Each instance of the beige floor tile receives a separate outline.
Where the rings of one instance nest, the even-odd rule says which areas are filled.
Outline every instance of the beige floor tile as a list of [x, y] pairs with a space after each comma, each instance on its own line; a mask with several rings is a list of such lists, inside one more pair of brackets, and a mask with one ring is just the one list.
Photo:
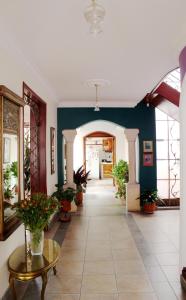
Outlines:
[[[158, 299], [154, 293], [136, 293], [132, 292], [130, 293], [125, 293], [119, 294], [119, 299], [117, 300], [158, 300]], [[164, 299], [167, 300], [169, 299]]]
[[112, 261], [96, 261], [90, 262], [92, 261], [86, 261], [84, 267], [84, 273], [85, 275], [96, 274], [106, 274], [104, 275], [114, 274], [115, 272], [114, 266]]
[[116, 250], [123, 249], [127, 249], [136, 248], [136, 246], [134, 241], [131, 237], [129, 238], [118, 240], [110, 241], [111, 247], [112, 249]]
[[129, 230], [124, 228], [123, 229], [117, 232], [111, 232], [110, 235], [110, 240], [113, 241], [117, 240], [121, 241], [119, 240], [124, 240], [131, 237], [131, 234]]
[[115, 261], [115, 270], [116, 274], [134, 275], [147, 275], [146, 269], [145, 269], [144, 265], [141, 260], [128, 260], [124, 261]]
[[99, 233], [91, 233], [93, 234], [89, 233], [91, 234], [88, 233], [88, 238], [87, 236], [88, 241], [96, 240], [101, 241], [110, 240], [110, 238], [109, 233], [101, 233], [97, 232]]
[[116, 294], [112, 295], [106, 294], [107, 295], [101, 294], [102, 295], [98, 294], [92, 295], [88, 294], [90, 295], [81, 295], [80, 300], [118, 300], [118, 295]]
[[50, 294], [48, 293], [45, 297], [46, 300], [78, 300], [80, 299], [80, 295], [71, 294], [67, 295], [57, 294]]
[[178, 253], [164, 253], [162, 254], [156, 254], [156, 257], [160, 265], [165, 266], [174, 266], [174, 265], [178, 266], [179, 264], [179, 257]]
[[180, 280], [180, 274], [179, 267], [177, 266], [161, 266], [162, 269], [166, 276], [168, 280], [168, 281], [179, 282]]
[[151, 243], [150, 242], [149, 247], [151, 251], [151, 253], [155, 254], [168, 253], [176, 253], [177, 251], [176, 247], [172, 244], [174, 243], [168, 242], [163, 242], [159, 243]]
[[[124, 217], [124, 211], [120, 201], [114, 198], [114, 193], [111, 186], [107, 185], [103, 182], [93, 182], [85, 195], [84, 206], [78, 210], [77, 216], [74, 215], [68, 229], [63, 245], [60, 260], [57, 266], [58, 276], [51, 276], [47, 288], [48, 294], [46, 300], [158, 300], [172, 300], [177, 298], [183, 300], [179, 283], [177, 280], [178, 275], [175, 263], [177, 264], [178, 232], [178, 218], [174, 219], [177, 212], [161, 212], [157, 211], [152, 217], [147, 217], [137, 213], [133, 216], [147, 243], [151, 252], [145, 256], [143, 262], [136, 247], [135, 242]], [[153, 289], [149, 281], [149, 277], [152, 282]], [[49, 234], [51, 237], [55, 230]], [[97, 192], [100, 185], [99, 194]], [[158, 299], [154, 294], [157, 293]]]
[[105, 226], [98, 226], [100, 227], [96, 226], [98, 227], [93, 226], [89, 227], [88, 232], [89, 235], [93, 234], [94, 235], [98, 233], [99, 235], [99, 233], [102, 234], [109, 234], [109, 228], [104, 225]]
[[183, 289], [180, 283], [181, 282], [175, 281], [177, 282], [170, 282], [170, 284], [173, 290], [177, 297], [177, 299], [181, 300], [185, 300], [186, 298], [185, 290]]
[[70, 239], [72, 240], [66, 239], [63, 242], [62, 247], [65, 248], [65, 247], [73, 249], [84, 249], [86, 246], [86, 241], [79, 240], [75, 239], [76, 240]]
[[105, 240], [104, 242], [100, 240], [88, 240], [86, 245], [86, 249], [90, 248], [90, 249], [99, 247], [103, 248], [102, 247], [104, 248], [105, 247], [111, 248], [110, 240]]
[[146, 266], [146, 269], [149, 277], [152, 283], [153, 282], [166, 282], [167, 280], [167, 279], [165, 275], [160, 266]]
[[62, 249], [59, 261], [80, 261], [84, 260], [85, 256], [85, 251], [80, 249], [81, 250], [74, 249], [68, 248], [70, 249], [65, 248], [63, 249]]
[[82, 280], [82, 276], [74, 275], [66, 275], [60, 276], [59, 275], [51, 277], [47, 285], [46, 292], [46, 294], [51, 292], [65, 294], [79, 294], [80, 292]]
[[108, 248], [110, 247], [94, 247], [90, 248], [90, 247], [86, 249], [85, 261], [99, 261], [97, 260], [103, 261], [107, 261], [112, 260], [112, 253], [111, 249]]
[[89, 294], [110, 293], [112, 294], [117, 292], [116, 284], [116, 280], [114, 275], [101, 275], [95, 274], [97, 275], [84, 275], [83, 278], [81, 293], [84, 294]]
[[149, 280], [147, 276], [129, 275], [118, 274], [117, 276], [116, 274], [118, 292], [120, 293], [125, 292], [153, 292], [153, 290]]
[[177, 298], [172, 288], [169, 284], [168, 282], [155, 282], [154, 284], [153, 282], [153, 287], [156, 294], [158, 298], [158, 300], [167, 300], [165, 299], [172, 300], [177, 300]]
[[86, 240], [87, 234], [88, 233], [84, 233], [78, 234], [74, 231], [72, 232], [67, 232], [65, 236], [65, 239], [71, 240], [75, 240], [73, 239], [78, 240]]
[[113, 259], [116, 260], [137, 260], [141, 258], [141, 257], [137, 249], [133, 248], [129, 249], [119, 249], [117, 250], [113, 249], [112, 251]]
[[84, 261], [70, 261], [62, 260], [61, 262], [57, 264], [57, 271], [60, 277], [61, 276], [65, 274], [80, 275], [83, 273]]

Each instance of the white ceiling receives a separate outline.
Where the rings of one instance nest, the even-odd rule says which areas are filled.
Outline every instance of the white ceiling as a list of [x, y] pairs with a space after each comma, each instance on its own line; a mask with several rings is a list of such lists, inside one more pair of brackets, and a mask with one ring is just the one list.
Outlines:
[[180, 51], [186, 43], [186, 0], [180, 0], [99, 0], [106, 10], [106, 15], [102, 34], [95, 38], [88, 33], [89, 27], [84, 18], [83, 13], [90, 0], [0, 0], [0, 26], [3, 31], [14, 40], [31, 64], [36, 67], [55, 92], [61, 106], [93, 106], [95, 102], [95, 90], [82, 84], [88, 79], [100, 78], [111, 81], [110, 86], [103, 88], [98, 92], [101, 100], [101, 106], [132, 106], [139, 102], [158, 82], [168, 71], [178, 66], [178, 58]]

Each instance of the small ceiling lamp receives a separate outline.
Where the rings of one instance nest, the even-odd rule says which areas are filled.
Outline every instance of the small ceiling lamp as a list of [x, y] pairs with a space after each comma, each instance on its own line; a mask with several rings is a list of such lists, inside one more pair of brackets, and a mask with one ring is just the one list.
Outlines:
[[105, 14], [105, 10], [102, 6], [97, 3], [96, 4], [96, 0], [91, 0], [92, 2], [86, 9], [84, 13], [85, 18], [86, 20], [90, 25], [90, 33], [96, 35], [102, 32], [101, 25], [102, 21], [103, 22]]
[[100, 111], [100, 109], [98, 99], [98, 86], [100, 85], [96, 84], [95, 83], [96, 93], [96, 101], [94, 111], [96, 112]]

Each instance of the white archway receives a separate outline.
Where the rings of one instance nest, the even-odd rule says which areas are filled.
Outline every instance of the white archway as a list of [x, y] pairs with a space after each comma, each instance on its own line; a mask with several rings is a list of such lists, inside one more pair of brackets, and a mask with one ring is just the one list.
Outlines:
[[109, 133], [112, 135], [116, 136], [116, 160], [117, 162], [120, 158], [128, 162], [128, 143], [126, 138], [124, 134], [124, 127], [118, 125], [112, 122], [101, 120], [96, 120], [98, 121], [93, 121], [86, 124], [78, 128], [77, 129], [77, 134], [75, 138], [74, 145], [74, 149], [76, 149], [76, 151], [74, 151], [74, 168], [76, 169], [83, 164], [83, 137], [95, 131], [101, 131]]

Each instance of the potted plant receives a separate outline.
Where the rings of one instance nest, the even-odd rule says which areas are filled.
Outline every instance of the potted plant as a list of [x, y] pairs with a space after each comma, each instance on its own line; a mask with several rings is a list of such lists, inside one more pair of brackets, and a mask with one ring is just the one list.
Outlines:
[[76, 204], [80, 206], [81, 204], [82, 206], [83, 198], [83, 194], [85, 191], [88, 179], [88, 178], [90, 171], [87, 172], [86, 173], [84, 168], [83, 165], [75, 172], [74, 170], [74, 176], [73, 174], [74, 182], [76, 185], [76, 191], [77, 189], [76, 198]]
[[126, 185], [125, 185], [128, 181], [128, 164], [127, 162], [123, 160], [119, 160], [117, 164], [113, 167], [113, 169], [112, 173], [115, 179], [116, 184], [117, 186], [117, 190], [116, 195], [115, 193], [116, 198], [125, 198], [126, 196]]
[[45, 194], [39, 193], [31, 195], [31, 197], [24, 200], [18, 202], [11, 207], [16, 211], [16, 215], [24, 224], [26, 229], [30, 231], [30, 241], [31, 251], [32, 255], [41, 255], [43, 250], [43, 243], [44, 235], [43, 231], [46, 226], [47, 225], [51, 215], [58, 209], [58, 201], [54, 197], [50, 197]]
[[14, 198], [13, 191], [11, 187], [11, 169], [10, 165], [7, 165], [3, 173], [4, 189], [4, 200], [9, 203], [10, 203], [12, 198]]
[[158, 195], [156, 190], [144, 190], [137, 199], [140, 199], [140, 205], [142, 209], [143, 212], [152, 214], [155, 210], [156, 208], [156, 204], [158, 200], [160, 200], [159, 196]]
[[17, 183], [18, 177], [18, 163], [19, 162], [16, 161], [12, 162], [12, 163], [10, 167], [10, 169], [14, 178], [15, 182], [14, 189], [15, 189], [15, 193], [18, 193], [18, 181]]
[[73, 200], [76, 194], [76, 191], [72, 188], [69, 187], [65, 189], [63, 189], [63, 186], [59, 184], [57, 184], [55, 185], [57, 189], [52, 195], [54, 197], [56, 197], [60, 204], [62, 214], [61, 215], [60, 219], [64, 222], [70, 221], [70, 215], [68, 215], [68, 212], [71, 211], [71, 203]]

